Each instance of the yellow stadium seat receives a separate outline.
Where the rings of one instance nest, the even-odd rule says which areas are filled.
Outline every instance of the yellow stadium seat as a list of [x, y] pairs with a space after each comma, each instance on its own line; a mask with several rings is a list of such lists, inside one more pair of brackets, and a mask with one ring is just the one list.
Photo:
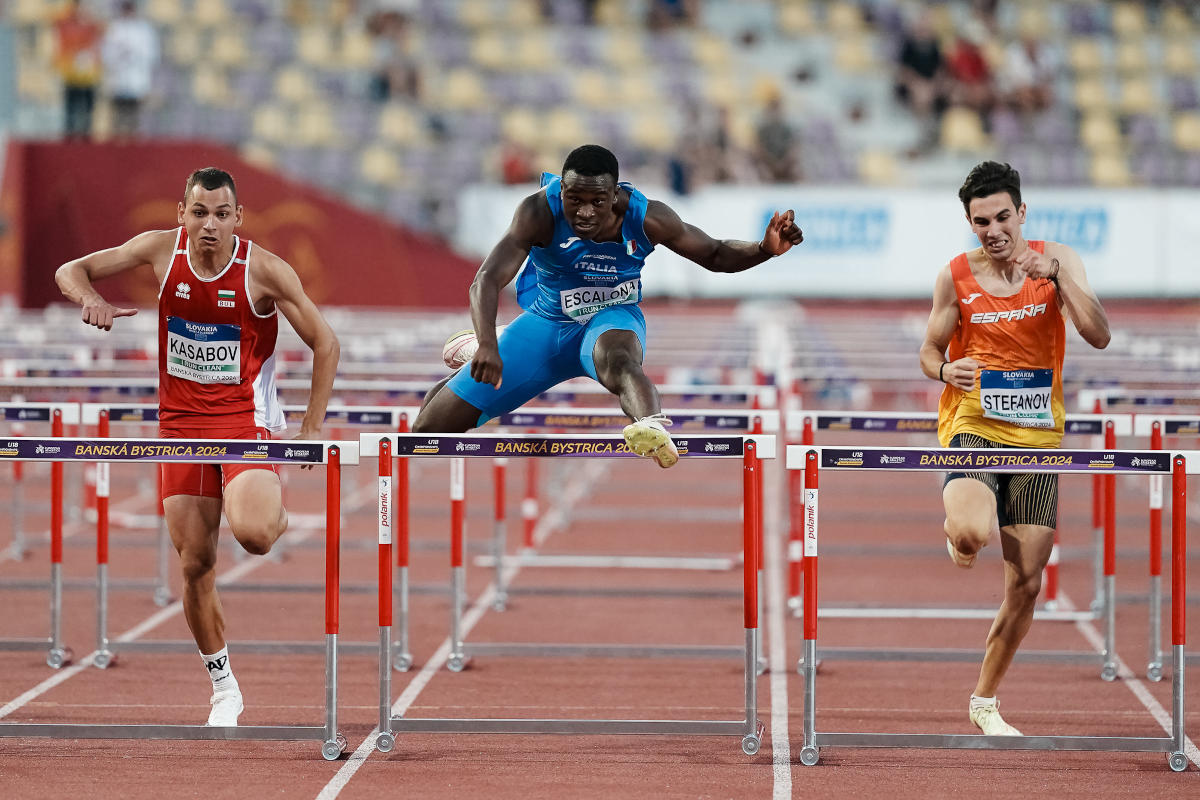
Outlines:
[[1016, 27], [1019, 35], [1033, 35], [1039, 37], [1043, 37], [1055, 30], [1046, 7], [1043, 3], [1022, 4], [1019, 13]]
[[726, 43], [722, 38], [707, 33], [694, 38], [692, 47], [694, 59], [700, 67], [706, 70], [719, 70], [729, 68], [732, 60], [731, 54]]
[[294, 140], [301, 145], [317, 147], [327, 147], [337, 144], [340, 139], [336, 123], [330, 109], [323, 104], [317, 103], [305, 107], [300, 110], [295, 123]]
[[1111, 107], [1111, 99], [1108, 87], [1104, 81], [1094, 78], [1080, 80], [1076, 82], [1074, 90], [1074, 104], [1083, 112]]
[[1126, 2], [1115, 3], [1112, 9], [1112, 27], [1114, 34], [1120, 37], [1141, 36], [1146, 33], [1147, 25], [1144, 7], [1140, 3]]
[[833, 60], [835, 66], [842, 72], [852, 74], [863, 74], [873, 71], [876, 60], [871, 48], [871, 42], [867, 36], [855, 36], [839, 39], [835, 44]]
[[639, 116], [634, 122], [630, 131], [630, 138], [633, 143], [638, 146], [656, 153], [666, 153], [673, 149], [677, 142], [676, 131], [660, 113], [650, 112]]
[[215, 106], [223, 106], [228, 105], [230, 98], [230, 90], [226, 74], [223, 70], [200, 66], [194, 71], [192, 82], [192, 93], [196, 100], [202, 103]]
[[1177, 115], [1172, 124], [1172, 141], [1177, 149], [1188, 152], [1200, 152], [1200, 113], [1188, 112]]
[[543, 23], [541, 11], [536, 0], [507, 0], [503, 5], [503, 15], [501, 19], [504, 24], [517, 29], [532, 29], [541, 27]]
[[841, 35], [860, 32], [863, 27], [863, 19], [862, 14], [858, 6], [844, 0], [836, 0], [828, 9], [826, 23], [826, 28], [836, 34]]
[[278, 105], [268, 104], [255, 110], [252, 125], [252, 131], [255, 138], [269, 145], [280, 145], [290, 141], [292, 124], [291, 115]]
[[263, 169], [269, 169], [274, 168], [276, 161], [274, 149], [259, 141], [252, 140], [241, 145], [239, 152], [242, 158], [251, 164]]
[[515, 108], [506, 112], [501, 120], [501, 130], [504, 137], [509, 140], [528, 147], [532, 147], [541, 139], [541, 126], [539, 120], [530, 110], [523, 108]]
[[1139, 37], [1119, 41], [1116, 48], [1115, 59], [1117, 71], [1123, 75], [1143, 75], [1149, 72], [1150, 67], [1147, 55], [1146, 43], [1144, 39]]
[[314, 96], [315, 90], [312, 84], [311, 77], [302, 67], [294, 64], [283, 67], [277, 74], [275, 82], [275, 94], [280, 100], [299, 105], [307, 102]]
[[1099, 41], [1085, 38], [1072, 42], [1068, 48], [1068, 62], [1077, 75], [1083, 77], [1095, 76], [1104, 70], [1106, 63], [1104, 52]]
[[296, 50], [299, 60], [305, 63], [310, 64], [320, 69], [328, 68], [334, 64], [334, 47], [332, 35], [328, 28], [318, 25], [306, 25], [298, 31], [296, 39]]
[[731, 142], [738, 148], [748, 151], [752, 150], [757, 142], [756, 119], [748, 114], [730, 114], [728, 122], [728, 132]]
[[1197, 72], [1197, 62], [1193, 42], [1187, 39], [1175, 39], [1166, 43], [1163, 58], [1163, 68], [1169, 75], [1194, 76]]
[[195, 64], [201, 56], [202, 48], [199, 32], [192, 28], [181, 27], [175, 30], [170, 36], [164, 51], [176, 64], [188, 66]]
[[382, 142], [401, 146], [410, 145], [421, 140], [423, 133], [422, 124], [409, 107], [396, 103], [387, 103], [381, 109], [377, 124], [377, 135]]
[[217, 28], [234, 24], [234, 20], [228, 6], [226, 0], [204, 0], [194, 5], [190, 19], [202, 27]]
[[818, 26], [810, 3], [803, 0], [792, 0], [792, 2], [785, 2], [778, 4], [778, 13], [777, 22], [782, 33], [789, 36], [800, 35], [808, 35], [817, 32]]
[[470, 52], [472, 61], [480, 67], [487, 70], [505, 71], [511, 68], [511, 59], [509, 43], [504, 35], [494, 31], [486, 30], [479, 33], [472, 42]]
[[1109, 188], [1118, 188], [1130, 186], [1133, 182], [1132, 175], [1125, 157], [1119, 153], [1113, 152], [1097, 153], [1092, 159], [1089, 172], [1092, 183], [1097, 186]]
[[209, 51], [209, 56], [214, 63], [223, 67], [242, 67], [248, 62], [249, 58], [246, 42], [240, 30], [231, 29], [214, 38]]
[[656, 106], [661, 108], [664, 104], [664, 100], [653, 81], [647, 80], [645, 75], [632, 72], [626, 72], [616, 79], [618, 102], [620, 107], [629, 108]]
[[879, 186], [896, 185], [899, 171], [895, 159], [890, 153], [879, 150], [868, 150], [860, 155], [857, 166], [859, 177], [867, 184]]
[[545, 36], [539, 33], [528, 33], [517, 38], [516, 42], [509, 55], [510, 67], [535, 72], [550, 72], [554, 67], [554, 54]]
[[355, 69], [369, 69], [375, 61], [374, 44], [371, 38], [365, 31], [353, 30], [345, 33], [342, 39], [339, 55], [341, 63], [348, 68]]
[[442, 107], [453, 109], [466, 110], [479, 108], [487, 103], [487, 92], [477, 71], [464, 68], [459, 68], [451, 71], [445, 78], [439, 98]]
[[48, 2], [44, 0], [16, 0], [11, 6], [9, 13], [11, 20], [19, 25], [28, 26], [34, 26], [48, 23], [59, 9], [59, 4]]
[[606, 27], [632, 27], [636, 22], [630, 14], [628, 3], [623, 0], [600, 0], [595, 4], [594, 17], [597, 24]]
[[539, 141], [542, 145], [562, 152], [566, 152], [575, 147], [581, 142], [588, 140], [587, 127], [581, 117], [573, 111], [567, 108], [558, 108], [548, 114], [544, 120], [542, 126], [543, 135]]
[[943, 147], [949, 150], [959, 152], [978, 152], [988, 147], [988, 140], [983, 128], [981, 119], [975, 111], [964, 107], [952, 107], [944, 113], [941, 124], [941, 142]]
[[1186, 37], [1192, 35], [1194, 26], [1190, 17], [1181, 7], [1172, 4], [1163, 9], [1160, 21], [1160, 30], [1163, 35], [1170, 37]]
[[719, 73], [708, 73], [702, 83], [701, 88], [708, 103], [713, 106], [720, 107], [738, 107], [745, 98], [745, 91], [739, 82], [727, 71]]
[[402, 175], [400, 164], [394, 152], [388, 147], [378, 144], [373, 144], [364, 149], [359, 159], [359, 173], [368, 182], [378, 186], [390, 187], [399, 183]]
[[1083, 145], [1095, 152], [1114, 152], [1122, 146], [1122, 138], [1118, 124], [1113, 115], [1100, 111], [1094, 111], [1085, 115], [1080, 125], [1080, 139]]
[[619, 107], [619, 98], [612, 81], [606, 72], [598, 69], [589, 68], [578, 71], [574, 76], [573, 94], [581, 107], [599, 110], [611, 110]]
[[1131, 78], [1122, 82], [1118, 102], [1118, 108], [1122, 113], [1131, 114], [1139, 114], [1150, 113], [1158, 109], [1160, 104], [1153, 85], [1147, 78]]
[[458, 0], [458, 21], [466, 28], [474, 30], [482, 29], [492, 26], [496, 18], [496, 10], [491, 0]]

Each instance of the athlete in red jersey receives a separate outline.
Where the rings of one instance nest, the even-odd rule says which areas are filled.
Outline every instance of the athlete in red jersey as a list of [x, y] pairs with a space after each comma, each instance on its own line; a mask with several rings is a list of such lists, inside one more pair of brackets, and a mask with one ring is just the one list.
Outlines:
[[[60, 266], [55, 278], [64, 296], [81, 305], [83, 322], [110, 331], [115, 318], [137, 314], [137, 309], [113, 307], [92, 288], [95, 281], [147, 263], [152, 266], [160, 286], [159, 307], [160, 435], [164, 438], [268, 438], [285, 427], [274, 384], [274, 354], [278, 311], [282, 313], [314, 354], [311, 393], [297, 439], [319, 439], [339, 357], [338, 339], [303, 288], [293, 268], [279, 257], [234, 234], [244, 218], [232, 177], [220, 169], [204, 168], [189, 176], [178, 212], [179, 229], [144, 232], [117, 247], [93, 253]], [[230, 666], [224, 635], [224, 617], [214, 583], [218, 533], [222, 509], [235, 538], [248, 552], [265, 555], [288, 526], [277, 469], [264, 465], [163, 464], [162, 471], [166, 524], [182, 561], [184, 613], [214, 687], [209, 726], [235, 726], [244, 703]]]
[[[1057, 447], [1063, 434], [1062, 369], [1066, 316], [1087, 343], [1102, 350], [1110, 339], [1107, 315], [1089, 284], [1080, 257], [1064, 243], [1023, 240], [1021, 226], [1026, 219], [1018, 172], [1005, 163], [985, 162], [972, 169], [958, 194], [981, 247], [956, 258], [939, 272], [920, 360], [924, 375], [947, 383], [939, 408], [939, 436], [944, 447]], [[998, 531], [1004, 560], [1005, 596], [988, 636], [978, 682], [969, 704], [969, 719], [987, 735], [1021, 735], [999, 715], [995, 693], [1032, 621], [1043, 569], [1051, 556], [1057, 509], [1058, 475], [1053, 473], [994, 473], [951, 472], [944, 483], [945, 531], [951, 558], [961, 567], [970, 567], [993, 533]]]

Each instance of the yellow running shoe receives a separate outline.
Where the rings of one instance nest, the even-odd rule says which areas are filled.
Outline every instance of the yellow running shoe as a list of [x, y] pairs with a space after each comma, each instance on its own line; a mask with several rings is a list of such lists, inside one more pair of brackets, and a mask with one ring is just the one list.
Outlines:
[[629, 449], [640, 456], [653, 458], [660, 467], [668, 469], [677, 463], [679, 456], [677, 447], [664, 428], [672, 424], [671, 420], [661, 413], [641, 418], [627, 426], [622, 430]]

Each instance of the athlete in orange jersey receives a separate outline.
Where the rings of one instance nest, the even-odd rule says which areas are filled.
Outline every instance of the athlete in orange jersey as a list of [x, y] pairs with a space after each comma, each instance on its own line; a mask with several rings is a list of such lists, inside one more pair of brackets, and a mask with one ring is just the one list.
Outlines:
[[[959, 192], [968, 220], [982, 247], [954, 258], [937, 276], [926, 336], [919, 353], [923, 373], [946, 384], [939, 406], [939, 440], [944, 447], [1058, 447], [1064, 431], [1062, 380], [1065, 331], [1063, 315], [1068, 316], [1083, 339], [1098, 350], [1107, 346], [1110, 336], [1106, 313], [1088, 283], [1082, 261], [1070, 247], [1056, 242], [1025, 241], [1020, 230], [1026, 216], [1018, 173], [1008, 165], [985, 161], [971, 171]], [[998, 530], [1004, 562], [1005, 597], [988, 635], [981, 672], [969, 706], [969, 719], [987, 735], [1021, 735], [999, 715], [995, 693], [1032, 621], [1043, 569], [1050, 559], [1057, 514], [1057, 474], [949, 473], [943, 491], [947, 545], [952, 559], [963, 568], [972, 566], [979, 551]]]
[[[222, 170], [207, 168], [194, 172], [187, 180], [183, 202], [178, 203], [178, 229], [143, 232], [122, 245], [79, 258], [58, 268], [56, 280], [65, 297], [81, 305], [83, 322], [110, 331], [115, 318], [137, 313], [136, 309], [113, 307], [96, 292], [92, 282], [144, 264], [151, 264], [159, 285], [160, 436], [164, 438], [267, 438], [286, 427], [274, 384], [274, 353], [279, 311], [314, 353], [311, 392], [298, 439], [319, 439], [339, 357], [338, 339], [303, 288], [294, 269], [282, 259], [233, 233], [244, 217], [232, 177]], [[244, 702], [231, 668], [224, 635], [224, 617], [215, 586], [218, 531], [222, 509], [235, 538], [249, 553], [266, 554], [288, 525], [278, 473], [270, 464], [162, 464], [163, 502], [167, 526], [182, 563], [184, 613], [214, 688], [208, 725], [234, 726]]]

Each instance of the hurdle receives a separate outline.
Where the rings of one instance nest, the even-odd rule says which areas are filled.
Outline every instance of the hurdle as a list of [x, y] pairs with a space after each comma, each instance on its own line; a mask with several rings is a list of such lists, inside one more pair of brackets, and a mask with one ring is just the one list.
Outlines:
[[[864, 435], [911, 433], [937, 434], [938, 417], [936, 412], [867, 412], [827, 410], [794, 410], [787, 415], [787, 431], [801, 431], [801, 445], [814, 445], [817, 431], [860, 433]], [[1091, 620], [1097, 618], [1104, 607], [1104, 583], [1101, 557], [1105, 536], [1115, 529], [1115, 518], [1109, 497], [1114, 490], [1111, 481], [1097, 475], [1102, 484], [1093, 504], [1094, 573], [1095, 599], [1089, 611], [1062, 610], [1056, 607], [1059, 557], [1059, 532], [1055, 530], [1055, 541], [1046, 570], [1046, 598], [1044, 607], [1035, 611], [1035, 619], [1059, 621]], [[802, 616], [801, 583], [803, 557], [801, 513], [796, 501], [803, 496], [803, 471], [790, 471], [788, 475], [790, 520], [788, 555], [788, 605], [796, 616]], [[900, 618], [955, 619], [982, 619], [994, 617], [994, 610], [974, 608], [895, 608], [827, 607], [820, 612], [827, 617], [865, 617], [886, 616]], [[1089, 413], [1066, 415], [1064, 435], [1102, 435], [1106, 449], [1116, 448], [1116, 437], [1133, 434], [1132, 414]]]
[[[460, 672], [472, 654], [514, 654], [601, 655], [633, 658], [658, 649], [605, 645], [559, 646], [535, 645], [465, 645], [460, 630], [465, 584], [463, 560], [463, 531], [466, 457], [637, 457], [627, 449], [622, 436], [577, 434], [573, 435], [421, 434], [394, 435], [362, 434], [359, 439], [363, 454], [378, 454], [380, 474], [379, 556], [379, 660], [380, 693], [378, 750], [388, 752], [394, 748], [396, 733], [443, 732], [488, 733], [740, 735], [743, 752], [752, 756], [760, 747], [764, 725], [758, 720], [756, 684], [759, 646], [757, 561], [761, 542], [762, 517], [756, 488], [761, 475], [761, 458], [774, 457], [774, 436], [682, 436], [674, 439], [682, 457], [741, 458], [743, 478], [743, 543], [745, 554], [743, 576], [744, 645], [737, 650], [743, 659], [746, 703], [743, 720], [469, 719], [415, 719], [391, 716], [390, 636], [392, 628], [391, 577], [391, 517], [390, 464], [393, 456], [451, 458], [451, 574], [452, 592], [450, 669]], [[676, 656], [705, 657], [725, 652], [720, 648], [677, 648]]]
[[[61, 412], [60, 424], [77, 424], [79, 420], [78, 406], [73, 403], [59, 403], [14, 401], [0, 403], [0, 415], [4, 422], [13, 424], [13, 430], [8, 437], [24, 436], [24, 424], [29, 423], [53, 423], [55, 409]], [[28, 543], [25, 536], [24, 525], [25, 506], [23, 492], [24, 477], [21, 462], [13, 462], [14, 466], [11, 490], [12, 514], [12, 539], [7, 551], [14, 560], [22, 560], [28, 552]], [[63, 430], [58, 430], [54, 435], [63, 436]]]
[[[189, 725], [0, 723], [0, 736], [87, 739], [254, 740], [321, 741], [321, 755], [328, 760], [338, 759], [346, 746], [346, 738], [337, 731], [337, 692], [340, 562], [341, 465], [359, 463], [357, 442], [228, 440], [144, 439], [24, 438], [0, 452], [2, 460], [50, 461], [55, 468], [65, 462], [220, 463], [262, 463], [323, 465], [326, 469], [326, 552], [325, 635], [325, 720], [322, 726], [250, 726], [216, 727]], [[56, 483], [55, 524], [59, 551], [61, 547], [61, 476]], [[103, 637], [89, 659], [101, 656], [111, 661], [110, 643]], [[103, 590], [107, 581], [107, 560], [99, 565], [98, 590]]]
[[[953, 749], [1130, 751], [1167, 753], [1170, 770], [1183, 771], [1189, 762], [1185, 753], [1184, 697], [1186, 564], [1186, 476], [1200, 471], [1200, 451], [1177, 453], [1104, 450], [950, 449], [842, 447], [809, 447], [792, 445], [787, 448], [787, 469], [805, 469], [805, 508], [804, 547], [806, 554], [804, 588], [804, 744], [799, 757], [805, 766], [816, 765], [822, 747], [891, 747]], [[829, 733], [816, 731], [816, 699], [818, 604], [819, 475], [821, 470], [944, 470], [948, 465], [981, 468], [997, 472], [1038, 472], [1158, 475], [1172, 474], [1172, 589], [1173, 671], [1171, 735], [1167, 737], [1010, 736], [876, 733]], [[1112, 587], [1110, 575], [1109, 595], [1111, 608]]]
[[[1149, 609], [1148, 659], [1145, 676], [1152, 681], [1160, 681], [1163, 675], [1164, 659], [1161, 630], [1162, 578], [1162, 535], [1163, 483], [1162, 476], [1156, 475], [1150, 478], [1149, 499], [1149, 552], [1148, 563], [1149, 585], [1147, 597]], [[1163, 451], [1163, 436], [1183, 436], [1194, 438], [1200, 435], [1200, 417], [1183, 415], [1159, 415], [1138, 413], [1134, 420], [1135, 436], [1148, 437], [1150, 450]], [[1195, 664], [1198, 659], [1193, 655], [1188, 659]]]

